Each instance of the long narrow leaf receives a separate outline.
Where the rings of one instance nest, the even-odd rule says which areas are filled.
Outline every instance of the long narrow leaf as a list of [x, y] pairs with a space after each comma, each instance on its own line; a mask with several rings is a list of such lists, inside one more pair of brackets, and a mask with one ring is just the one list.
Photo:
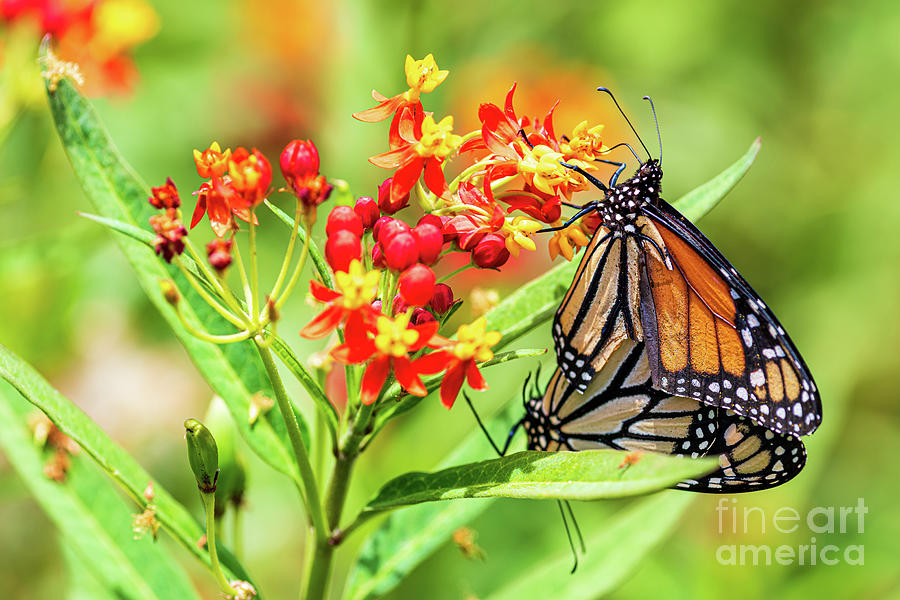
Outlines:
[[[76, 442], [142, 509], [146, 503], [142, 495], [147, 483], [154, 480], [128, 453], [119, 446], [82, 411], [57, 391], [31, 367], [0, 345], [0, 376], [31, 403], [46, 414], [57, 427]], [[157, 517], [163, 527], [187, 550], [198, 559], [208, 564], [208, 554], [197, 546], [197, 542], [204, 532], [189, 512], [158, 483], [154, 482]], [[238, 578], [247, 580], [247, 574], [236, 560], [224, 548], [220, 548], [220, 557], [228, 569]], [[0, 384], [0, 391], [6, 398], [17, 393], [5, 384]]]
[[[205, 303], [188, 284], [177, 269], [164, 263], [146, 244], [125, 236], [114, 237], [136, 272], [142, 287], [169, 324], [199, 370], [216, 393], [224, 399], [241, 434], [256, 453], [271, 466], [299, 481], [284, 422], [279, 411], [270, 411], [251, 427], [248, 421], [250, 398], [258, 392], [275, 397], [253, 343], [249, 341], [221, 346], [199, 341], [184, 329], [175, 313], [162, 296], [159, 280], [174, 279], [183, 297], [181, 310], [191, 319], [198, 321], [208, 330], [215, 333], [234, 331], [232, 326]], [[67, 81], [61, 81], [55, 91], [47, 91], [50, 105], [60, 138], [84, 190], [102, 217], [133, 227], [145, 224], [154, 211], [147, 201], [149, 190], [118, 153], [94, 110]], [[308, 440], [308, 428], [304, 420], [297, 416]]]
[[104, 587], [122, 598], [139, 599], [198, 598], [184, 572], [164, 550], [150, 539], [135, 540], [131, 529], [132, 511], [85, 456], [72, 457], [64, 482], [52, 481], [43, 474], [44, 452], [37, 448], [29, 435], [27, 424], [28, 404], [4, 385], [4, 392], [0, 394], [0, 447], [41, 507], [63, 535], [63, 542], [79, 555], [90, 559], [84, 562]]

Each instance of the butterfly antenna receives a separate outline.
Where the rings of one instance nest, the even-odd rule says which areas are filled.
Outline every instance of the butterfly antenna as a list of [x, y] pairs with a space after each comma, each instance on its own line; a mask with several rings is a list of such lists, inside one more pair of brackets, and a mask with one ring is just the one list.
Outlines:
[[564, 503], [567, 509], [577, 536], [582, 553], [586, 553], [586, 546], [579, 526], [578, 525], [577, 520], [572, 509], [571, 504], [568, 500], [565, 500]]
[[572, 575], [576, 572], [578, 565], [578, 555], [577, 550], [574, 544], [568, 522], [567, 516], [561, 500], [557, 500], [558, 505], [563, 522], [567, 538], [573, 557], [573, 566], [570, 572]]
[[643, 96], [643, 99], [647, 100], [650, 104], [651, 108], [653, 114], [657, 132], [658, 137], [659, 153], [659, 161], [661, 166], [662, 160], [662, 148], [661, 137], [657, 115], [654, 104], [652, 100], [649, 96]]
[[609, 89], [605, 87], [599, 87], [596, 89], [609, 95], [624, 118], [628, 124], [648, 156], [652, 158], [652, 156], [631, 122]]
[[639, 164], [643, 165], [643, 162], [642, 162], [633, 148], [630, 144], [623, 142], [615, 145], [609, 148], [601, 153], [605, 154], [617, 148], [623, 146], [627, 147], [631, 152], [639, 163]]

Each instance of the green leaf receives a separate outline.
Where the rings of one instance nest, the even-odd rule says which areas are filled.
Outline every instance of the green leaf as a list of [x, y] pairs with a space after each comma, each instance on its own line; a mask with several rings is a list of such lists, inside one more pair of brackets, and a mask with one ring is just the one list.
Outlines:
[[646, 498], [620, 512], [595, 535], [586, 539], [587, 553], [582, 557], [576, 574], [570, 574], [572, 555], [567, 551], [549, 559], [541, 558], [537, 563], [524, 568], [521, 575], [512, 577], [509, 584], [497, 592], [488, 596], [488, 600], [517, 600], [523, 598], [564, 598], [568, 600], [592, 600], [612, 592], [673, 529], [678, 520], [695, 496], [672, 491]]
[[577, 452], [552, 452], [524, 451], [503, 457], [458, 466], [431, 473], [415, 472], [404, 474], [388, 482], [366, 506], [367, 511], [387, 510], [421, 502], [467, 498], [504, 497], [515, 498], [588, 500], [618, 498], [650, 493], [667, 488], [684, 479], [696, 478], [712, 471], [719, 464], [716, 459], [691, 459], [652, 453], [644, 453], [636, 464], [621, 468], [624, 452], [615, 450], [585, 450]]
[[[543, 275], [524, 285], [508, 296], [486, 315], [489, 329], [500, 331], [503, 336], [495, 351], [507, 346], [525, 334], [553, 317], [577, 270], [580, 259], [558, 265]], [[689, 220], [696, 221], [706, 214], [724, 198], [750, 168], [760, 147], [760, 140], [756, 139], [751, 145], [749, 150], [736, 162], [710, 181], [677, 200], [673, 205]], [[395, 416], [407, 411], [423, 400], [415, 396], [407, 396], [376, 415], [376, 432]]]
[[[250, 399], [257, 391], [274, 398], [270, 383], [252, 341], [220, 346], [200, 341], [185, 330], [178, 317], [162, 296], [158, 281], [172, 278], [183, 297], [181, 308], [187, 318], [198, 322], [211, 333], [234, 332], [233, 326], [210, 308], [185, 280], [180, 270], [164, 262], [143, 242], [124, 236], [116, 236], [116, 241], [135, 270], [142, 287], [169, 324], [200, 372], [218, 395], [223, 398], [241, 434], [253, 451], [272, 467], [290, 476], [299, 486], [299, 477], [283, 419], [279, 411], [270, 411], [251, 427], [248, 422]], [[120, 228], [125, 226], [137, 228], [157, 212], [147, 201], [150, 191], [118, 153], [94, 110], [67, 81], [61, 81], [55, 92], [47, 91], [50, 105], [60, 138], [83, 188], [100, 215]], [[309, 439], [307, 423], [299, 417], [305, 440]]]
[[304, 387], [321, 413], [325, 417], [326, 423], [333, 435], [337, 433], [339, 426], [339, 417], [336, 410], [312, 375], [306, 369], [283, 339], [274, 335], [271, 339], [271, 349]]
[[[57, 391], [29, 365], [0, 345], [0, 376], [12, 385], [27, 400], [46, 414], [59, 429], [74, 440], [89, 457], [103, 470], [143, 509], [146, 503], [143, 494], [148, 482], [154, 481], [157, 517], [166, 531], [197, 559], [208, 564], [208, 555], [195, 544], [205, 532], [188, 511], [157, 482], [124, 450], [109, 438], [107, 434], [76, 406]], [[233, 575], [240, 579], [248, 579], [246, 572], [224, 547], [219, 547], [220, 559]], [[0, 393], [6, 398], [15, 397], [15, 392], [7, 386], [0, 384]]]
[[44, 511], [63, 535], [63, 543], [84, 559], [83, 563], [103, 586], [120, 598], [139, 599], [199, 598], [185, 573], [160, 545], [154, 543], [150, 535], [135, 541], [131, 527], [133, 512], [120, 496], [110, 487], [107, 479], [83, 456], [72, 457], [65, 480], [59, 484], [43, 475], [43, 464], [52, 454], [51, 450], [44, 451], [36, 447], [26, 423], [30, 405], [4, 385], [4, 393], [0, 394], [0, 447]]

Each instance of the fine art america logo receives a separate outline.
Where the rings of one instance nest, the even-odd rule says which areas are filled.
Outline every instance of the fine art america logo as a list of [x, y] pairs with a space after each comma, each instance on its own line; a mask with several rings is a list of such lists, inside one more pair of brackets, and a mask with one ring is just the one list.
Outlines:
[[821, 506], [813, 508], [804, 513], [787, 506], [776, 509], [768, 514], [763, 508], [756, 506], [739, 506], [736, 498], [721, 497], [716, 506], [718, 533], [728, 535], [768, 535], [774, 533], [789, 534], [799, 532], [808, 532], [808, 541], [799, 545], [777, 544], [721, 544], [716, 551], [716, 561], [723, 565], [834, 565], [839, 564], [864, 565], [864, 548], [863, 544], [841, 545], [818, 542], [815, 535], [829, 535], [829, 541], [834, 540], [832, 534], [864, 534], [865, 516], [868, 511], [863, 498], [858, 498], [855, 506]]

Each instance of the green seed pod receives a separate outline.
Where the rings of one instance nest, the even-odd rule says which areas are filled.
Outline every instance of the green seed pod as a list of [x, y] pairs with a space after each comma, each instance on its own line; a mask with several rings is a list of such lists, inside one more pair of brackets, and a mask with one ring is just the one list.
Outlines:
[[218, 463], [218, 452], [215, 440], [207, 428], [196, 419], [187, 419], [184, 423], [185, 428], [189, 462], [198, 484], [200, 491], [205, 494], [214, 493], [219, 472]]

